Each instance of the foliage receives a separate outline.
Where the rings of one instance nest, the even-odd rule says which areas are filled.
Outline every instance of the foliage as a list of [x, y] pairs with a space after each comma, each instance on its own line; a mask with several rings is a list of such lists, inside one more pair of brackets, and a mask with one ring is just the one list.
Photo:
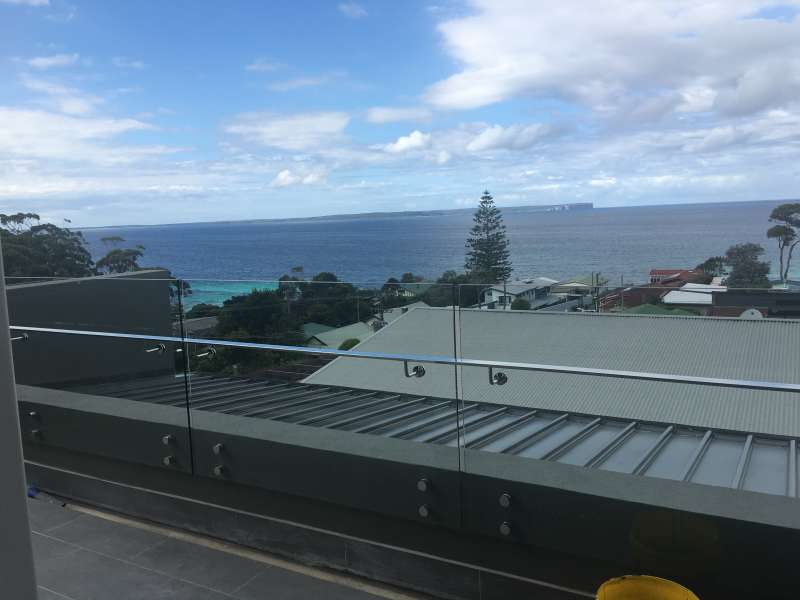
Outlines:
[[726, 261], [725, 257], [719, 256], [714, 256], [699, 264], [696, 268], [703, 271], [704, 273], [713, 277], [724, 275], [726, 265]]
[[376, 312], [371, 299], [373, 294], [367, 291], [358, 291], [352, 284], [339, 281], [335, 274], [328, 272], [322, 272], [313, 277], [311, 281], [304, 281], [290, 284], [296, 287], [298, 294], [291, 303], [292, 314], [301, 318], [301, 322], [315, 322], [335, 327], [339, 327], [359, 321], [363, 321]]
[[400, 279], [400, 283], [408, 283], [406, 284], [423, 282], [425, 277], [416, 275], [410, 272], [407, 272], [402, 274]]
[[115, 248], [109, 251], [105, 256], [98, 260], [96, 265], [98, 272], [105, 273], [124, 273], [141, 269], [137, 261], [144, 255], [144, 246], [138, 245], [133, 248]]
[[459, 273], [453, 270], [447, 270], [439, 277], [434, 285], [423, 293], [420, 299], [431, 306], [451, 306], [456, 305], [462, 307], [474, 306], [479, 303], [482, 292], [487, 286], [487, 276], [477, 271], [469, 273]]
[[340, 344], [338, 349], [343, 351], [349, 350], [359, 344], [360, 340], [356, 338], [348, 338]]
[[5, 272], [7, 277], [86, 277], [94, 274], [93, 263], [81, 232], [76, 232], [50, 224], [40, 224], [40, 217], [34, 213], [17, 213], [10, 215], [0, 214], [0, 243], [2, 243]]
[[800, 203], [785, 203], [774, 208], [771, 213], [769, 221], [777, 224], [767, 230], [767, 237], [776, 240], [779, 248], [780, 268], [779, 276], [782, 283], [787, 280], [795, 247], [800, 243]]
[[490, 276], [484, 283], [496, 283], [508, 279], [512, 271], [509, 247], [501, 212], [495, 205], [492, 196], [486, 190], [480, 200], [478, 208], [473, 217], [474, 225], [466, 242], [467, 251], [466, 255], [465, 268], [468, 273], [480, 273]]
[[759, 260], [765, 251], [761, 245], [753, 243], [744, 243], [731, 246], [725, 254], [726, 264], [732, 269], [727, 281], [728, 288], [767, 288], [771, 286], [768, 277], [770, 267], [768, 262]]
[[213, 304], [201, 303], [195, 305], [185, 314], [185, 318], [189, 319], [196, 318], [217, 316], [223, 308]]
[[510, 306], [510, 310], [530, 310], [531, 306], [530, 302], [527, 299], [518, 297], [513, 300]]
[[254, 290], [246, 295], [235, 296], [225, 301], [218, 315], [218, 323], [216, 333], [224, 337], [234, 332], [244, 332], [245, 337], [254, 338], [264, 343], [283, 344], [293, 341], [302, 341], [302, 330], [301, 323], [296, 316], [287, 314], [285, 303], [276, 290]]
[[398, 279], [394, 277], [389, 277], [382, 287], [381, 290], [386, 293], [394, 293], [400, 289], [399, 283]]

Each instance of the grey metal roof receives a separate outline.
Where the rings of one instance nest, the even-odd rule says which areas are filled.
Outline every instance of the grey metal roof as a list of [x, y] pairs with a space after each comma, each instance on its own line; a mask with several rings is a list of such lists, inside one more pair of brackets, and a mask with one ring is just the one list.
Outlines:
[[[457, 312], [458, 350], [462, 358], [538, 363], [712, 377], [800, 383], [800, 321], [625, 315], [567, 314], [520, 311], [462, 310]], [[344, 386], [488, 402], [532, 408], [759, 433], [800, 437], [800, 394], [730, 389], [684, 384], [637, 381], [551, 373], [537, 373], [507, 370], [509, 381], [505, 386], [489, 386], [487, 369], [461, 366], [457, 396], [453, 366], [427, 365], [425, 378], [405, 378], [402, 365], [342, 356], [306, 379], [309, 384]], [[415, 308], [359, 345], [360, 351], [453, 356], [453, 313], [451, 309]]]
[[333, 328], [313, 334], [310, 338], [318, 340], [322, 344], [328, 347], [337, 348], [345, 341], [349, 339], [356, 339], [363, 340], [374, 334], [374, 329], [368, 325], [362, 322], [358, 322], [343, 327]]
[[[447, 446], [458, 446], [457, 408], [464, 425], [462, 443], [469, 449], [603, 471], [688, 482], [793, 497], [798, 497], [798, 440], [751, 433], [684, 427], [668, 423], [645, 422], [564, 411], [545, 410], [413, 395], [245, 378], [219, 377], [195, 374], [191, 376], [191, 409], [236, 415]], [[185, 405], [184, 378], [152, 377], [124, 383], [116, 382], [80, 387], [80, 392], [179, 407]]]

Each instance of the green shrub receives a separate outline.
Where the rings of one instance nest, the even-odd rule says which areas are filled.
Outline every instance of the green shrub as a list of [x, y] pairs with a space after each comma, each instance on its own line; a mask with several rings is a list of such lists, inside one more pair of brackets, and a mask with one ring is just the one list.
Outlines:
[[530, 302], [524, 298], [515, 298], [512, 302], [510, 306], [511, 310], [530, 310], [531, 306]]
[[349, 350], [355, 346], [360, 343], [360, 340], [356, 338], [349, 338], [342, 342], [338, 349], [341, 350]]

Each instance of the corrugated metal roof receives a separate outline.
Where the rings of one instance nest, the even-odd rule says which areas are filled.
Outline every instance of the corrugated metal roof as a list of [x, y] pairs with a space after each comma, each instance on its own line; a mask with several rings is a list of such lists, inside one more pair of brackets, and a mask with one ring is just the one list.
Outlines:
[[[217, 377], [194, 374], [191, 380], [191, 408], [201, 410], [427, 443], [458, 446], [457, 408], [463, 423], [462, 444], [469, 449], [577, 466], [590, 469], [682, 481], [794, 497], [798, 496], [798, 440], [738, 432], [683, 427], [672, 424], [610, 418], [561, 410], [554, 411], [423, 396], [242, 378]], [[183, 378], [160, 377], [80, 387], [81, 392], [180, 407], [185, 403]]]
[[[458, 325], [458, 351], [462, 358], [535, 363], [737, 379], [800, 383], [800, 321], [778, 320], [746, 320], [721, 318], [545, 313], [526, 311], [494, 311], [462, 310], [455, 314]], [[489, 386], [487, 369], [461, 366], [459, 394], [463, 399], [533, 408], [760, 433], [800, 436], [800, 394], [603, 378], [588, 376], [506, 370], [509, 380], [505, 386]], [[450, 398], [457, 398], [454, 367], [427, 364], [424, 378], [406, 378], [399, 363], [340, 357], [305, 380], [311, 384], [344, 386]], [[362, 351], [453, 356], [454, 350], [452, 309], [414, 309], [357, 346]]]

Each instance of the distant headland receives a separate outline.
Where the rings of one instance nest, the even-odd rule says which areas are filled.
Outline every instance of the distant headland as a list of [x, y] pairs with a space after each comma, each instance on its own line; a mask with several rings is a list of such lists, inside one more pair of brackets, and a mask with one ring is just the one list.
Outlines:
[[[368, 219], [420, 217], [426, 217], [453, 214], [474, 214], [475, 207], [453, 209], [439, 209], [419, 211], [394, 211], [351, 213], [302, 217], [254, 219], [245, 219], [159, 224], [165, 226], [175, 226], [205, 224], [248, 223], [312, 222], [327, 221], [341, 221], [357, 219]], [[548, 205], [536, 205], [506, 206], [500, 207], [504, 212], [513, 213], [533, 213], [590, 210], [594, 208], [593, 203], [589, 202], [581, 202], [579, 203], [567, 203]], [[132, 224], [128, 225], [118, 225], [87, 227], [77, 227], [74, 229], [87, 230], [114, 228], [151, 227], [159, 225], [143, 225]]]

